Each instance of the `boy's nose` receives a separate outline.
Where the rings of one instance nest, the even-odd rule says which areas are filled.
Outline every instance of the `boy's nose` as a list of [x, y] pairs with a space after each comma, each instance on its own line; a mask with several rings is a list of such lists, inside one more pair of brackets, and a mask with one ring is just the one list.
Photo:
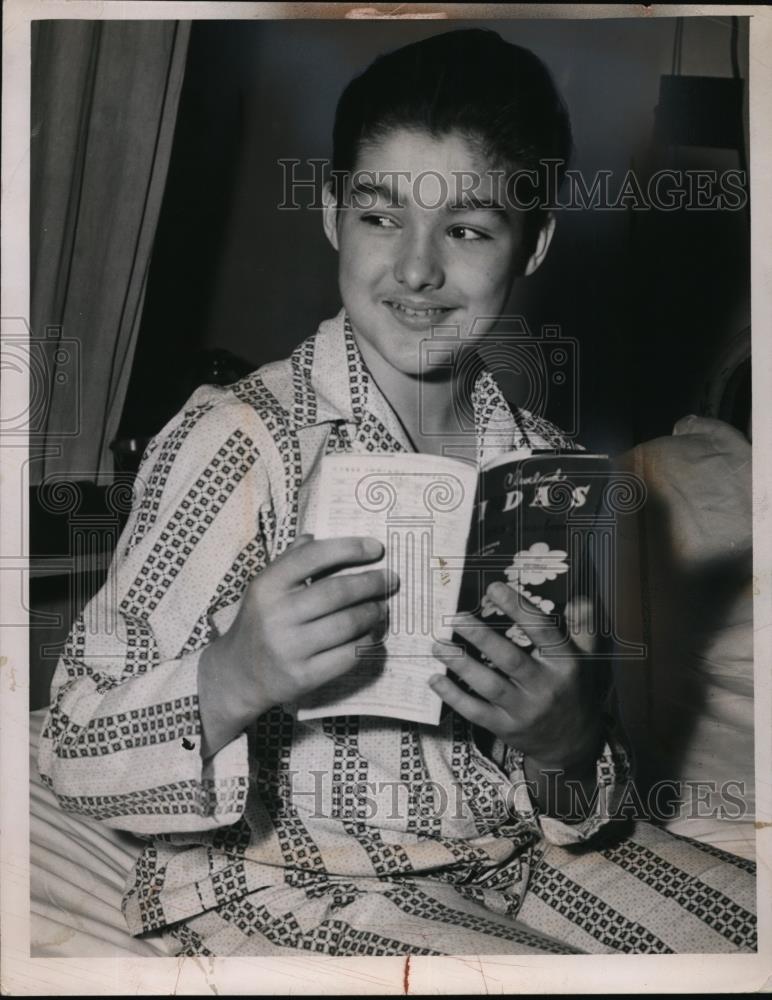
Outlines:
[[436, 288], [442, 285], [444, 278], [441, 256], [431, 239], [416, 235], [411, 237], [406, 234], [394, 264], [394, 276], [397, 281], [411, 290], [416, 291], [429, 287]]

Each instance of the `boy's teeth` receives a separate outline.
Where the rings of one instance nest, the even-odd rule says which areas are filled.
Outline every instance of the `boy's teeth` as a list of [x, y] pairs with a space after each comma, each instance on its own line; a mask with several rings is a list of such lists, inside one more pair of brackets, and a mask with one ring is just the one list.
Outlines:
[[444, 308], [438, 307], [431, 307], [419, 309], [407, 307], [393, 301], [392, 307], [409, 315], [416, 316], [425, 316], [437, 314], [445, 311]]

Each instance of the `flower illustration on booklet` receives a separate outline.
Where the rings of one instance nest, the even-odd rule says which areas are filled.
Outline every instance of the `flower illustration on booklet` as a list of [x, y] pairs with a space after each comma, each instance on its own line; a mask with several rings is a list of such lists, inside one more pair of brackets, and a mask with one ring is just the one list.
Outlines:
[[[556, 580], [559, 575], [568, 573], [569, 567], [566, 551], [561, 549], [552, 550], [546, 542], [535, 542], [526, 550], [517, 552], [511, 565], [504, 570], [507, 583], [511, 588], [521, 594], [544, 613], [549, 614], [554, 611], [555, 605], [554, 601], [540, 594], [537, 588], [546, 582]], [[505, 632], [506, 636], [519, 645], [526, 647], [530, 646], [531, 641], [519, 625], [513, 623]], [[492, 615], [503, 616], [503, 612], [484, 593], [481, 602], [481, 616], [486, 619]]]

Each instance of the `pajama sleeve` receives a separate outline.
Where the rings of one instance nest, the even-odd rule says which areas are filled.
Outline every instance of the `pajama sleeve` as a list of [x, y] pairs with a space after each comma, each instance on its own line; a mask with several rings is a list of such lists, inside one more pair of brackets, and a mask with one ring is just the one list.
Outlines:
[[248, 404], [238, 401], [228, 390], [207, 386], [196, 391], [185, 408], [149, 445], [136, 481], [134, 503], [104, 585], [75, 622], [53, 677], [50, 707], [41, 738], [38, 762], [40, 773], [65, 810], [102, 820], [106, 825], [144, 835], [206, 830], [234, 823], [244, 811], [249, 783], [246, 734], [239, 736], [206, 761], [201, 757], [197, 672], [200, 652], [230, 625], [248, 581], [265, 565], [270, 549], [269, 527], [272, 523], [268, 478], [256, 442], [260, 440], [259, 418]]

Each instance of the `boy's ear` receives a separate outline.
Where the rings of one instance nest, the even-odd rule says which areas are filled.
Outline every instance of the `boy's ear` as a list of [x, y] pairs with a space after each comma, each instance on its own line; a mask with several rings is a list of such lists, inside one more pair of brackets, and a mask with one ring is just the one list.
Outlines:
[[553, 237], [556, 223], [555, 214], [549, 213], [541, 230], [537, 239], [536, 247], [529, 259], [523, 272], [526, 277], [534, 273], [545, 259]]
[[324, 232], [328, 240], [336, 251], [339, 249], [338, 235], [337, 228], [338, 210], [337, 201], [333, 190], [332, 181], [327, 181], [324, 186], [322, 192], [323, 208], [322, 215]]

